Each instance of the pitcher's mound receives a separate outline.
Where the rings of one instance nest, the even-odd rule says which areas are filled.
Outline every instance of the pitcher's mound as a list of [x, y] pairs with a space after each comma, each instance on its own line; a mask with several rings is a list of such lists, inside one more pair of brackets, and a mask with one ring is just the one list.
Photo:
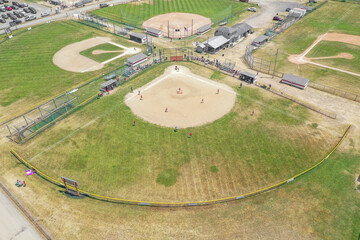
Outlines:
[[156, 16], [149, 19], [143, 23], [143, 28], [154, 28], [162, 31], [164, 37], [165, 36], [175, 38], [181, 38], [188, 37], [196, 33], [197, 29], [205, 25], [211, 25], [212, 23], [210, 19], [203, 16], [197, 14], [185, 13], [179, 13], [175, 12], [173, 13], [169, 13]]
[[[183, 66], [179, 66], [180, 70], [176, 72], [175, 65], [166, 69], [164, 74], [158, 77], [149, 83], [131, 93], [127, 94], [125, 98], [126, 103], [136, 115], [149, 122], [163, 126], [174, 128], [176, 126], [183, 128], [198, 126], [215, 121], [229, 112], [235, 104], [236, 96], [236, 92], [229, 86], [211, 80], [192, 73], [189, 69]], [[140, 96], [138, 93], [140, 90]]]

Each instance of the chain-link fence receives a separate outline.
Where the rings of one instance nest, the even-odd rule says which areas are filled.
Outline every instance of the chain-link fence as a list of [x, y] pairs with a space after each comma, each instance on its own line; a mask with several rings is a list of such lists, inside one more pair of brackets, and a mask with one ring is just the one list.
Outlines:
[[343, 90], [327, 86], [317, 83], [311, 82], [308, 85], [308, 86], [321, 91], [327, 92], [331, 94], [345, 98], [351, 100], [358, 102], [360, 102], [360, 97], [358, 94], [347, 92]]

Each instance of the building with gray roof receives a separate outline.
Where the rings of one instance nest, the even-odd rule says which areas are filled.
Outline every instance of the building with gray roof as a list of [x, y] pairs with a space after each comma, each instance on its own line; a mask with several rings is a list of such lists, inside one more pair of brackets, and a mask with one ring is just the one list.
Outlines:
[[144, 63], [147, 59], [147, 56], [145, 54], [141, 53], [140, 53], [138, 54], [137, 54], [127, 59], [127, 64], [130, 66], [135, 66], [142, 63], [143, 61]]
[[283, 76], [281, 81], [279, 82], [284, 83], [301, 89], [305, 89], [307, 86], [309, 82], [309, 80], [305, 78], [294, 75], [289, 73], [285, 73]]

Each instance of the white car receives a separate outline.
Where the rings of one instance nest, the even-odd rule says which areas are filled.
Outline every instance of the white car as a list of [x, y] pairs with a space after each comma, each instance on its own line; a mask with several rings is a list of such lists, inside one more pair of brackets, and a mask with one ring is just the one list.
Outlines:
[[249, 10], [247, 11], [256, 12], [257, 10], [257, 8], [253, 7], [251, 7], [247, 9]]
[[49, 16], [50, 14], [45, 12], [43, 13], [41, 13], [41, 17]]

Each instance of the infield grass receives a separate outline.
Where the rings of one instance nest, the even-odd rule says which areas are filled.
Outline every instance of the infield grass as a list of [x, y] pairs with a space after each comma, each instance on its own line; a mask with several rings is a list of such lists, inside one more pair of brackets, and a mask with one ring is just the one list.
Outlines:
[[92, 12], [93, 13], [101, 16], [139, 26], [146, 20], [157, 15], [174, 12], [181, 12], [198, 14], [209, 18], [214, 22], [219, 21], [227, 17], [231, 14], [246, 9], [249, 5], [245, 3], [237, 2], [229, 0], [198, 0], [194, 1], [190, 0], [152, 0], [154, 1], [136, 3], [122, 4], [111, 7], [99, 9]]
[[[84, 51], [80, 52], [80, 54], [96, 61], [100, 63], [110, 59], [119, 55], [123, 52], [123, 49], [118, 47], [114, 45], [109, 43], [104, 43], [106, 44], [101, 44], [94, 47], [88, 49]], [[112, 51], [120, 51], [118, 52], [114, 52], [97, 54], [93, 54], [93, 50], [94, 52], [95, 50]]]

